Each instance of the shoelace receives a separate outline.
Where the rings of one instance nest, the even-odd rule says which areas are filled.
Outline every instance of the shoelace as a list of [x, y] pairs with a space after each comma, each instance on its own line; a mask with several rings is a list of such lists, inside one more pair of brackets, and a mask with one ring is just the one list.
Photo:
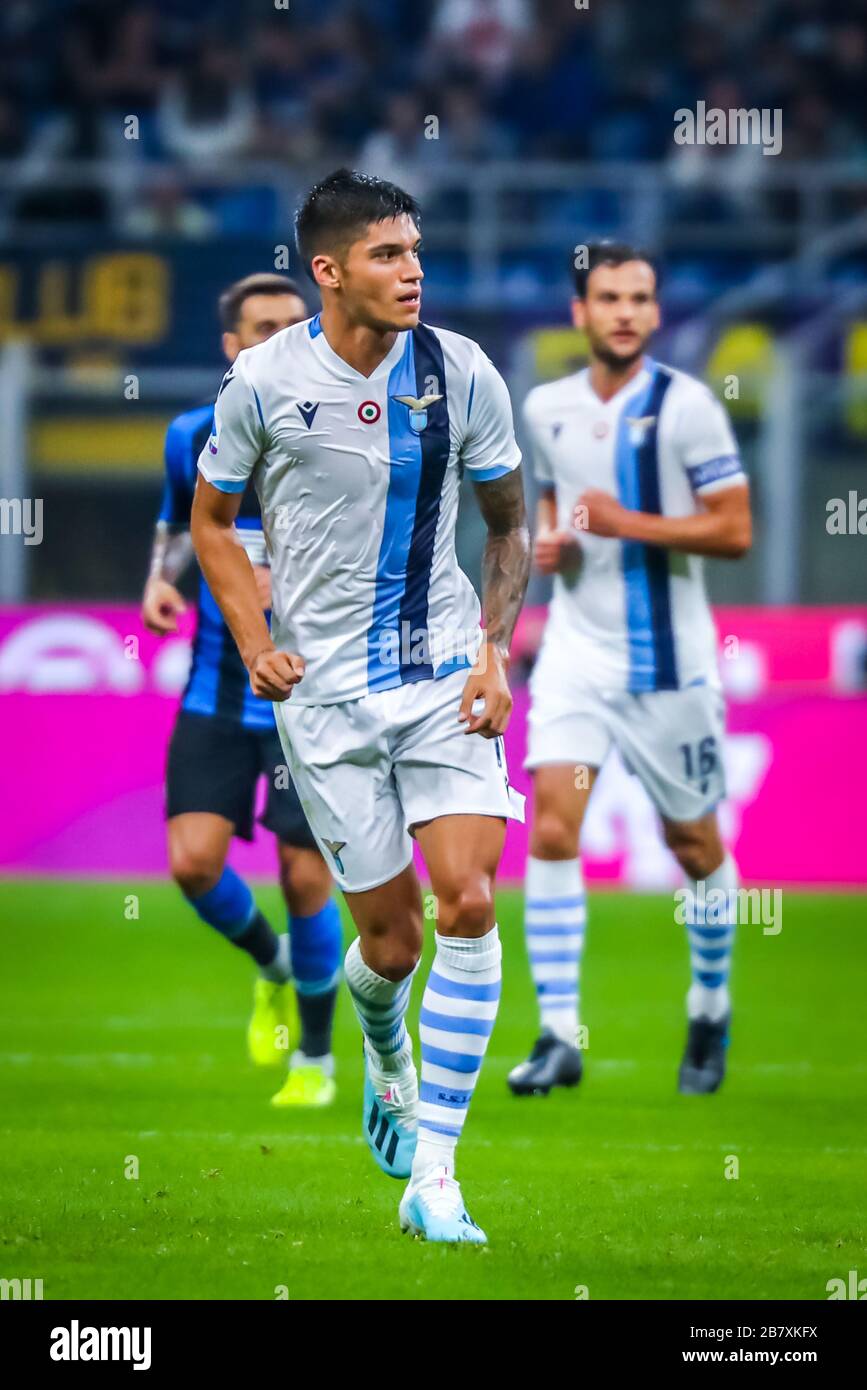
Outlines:
[[420, 1191], [428, 1208], [437, 1216], [451, 1216], [460, 1214], [463, 1210], [463, 1200], [460, 1187], [457, 1181], [449, 1175], [447, 1169], [441, 1167], [425, 1177], [420, 1185]]
[[388, 1111], [394, 1118], [403, 1123], [415, 1118], [415, 1103], [414, 1098], [391, 1081], [382, 1095], [378, 1097], [381, 1107]]

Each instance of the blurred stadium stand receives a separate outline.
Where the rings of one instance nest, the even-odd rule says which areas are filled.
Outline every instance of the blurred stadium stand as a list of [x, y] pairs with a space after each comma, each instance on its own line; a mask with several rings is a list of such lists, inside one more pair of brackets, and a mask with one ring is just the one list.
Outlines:
[[[221, 367], [215, 296], [232, 278], [275, 265], [297, 274], [290, 221], [299, 194], [313, 179], [344, 161], [409, 185], [425, 203], [426, 317], [478, 337], [521, 393], [535, 380], [581, 361], [581, 342], [565, 328], [571, 247], [597, 234], [622, 235], [649, 246], [664, 259], [662, 358], [707, 376], [733, 413], [755, 483], [760, 541], [747, 563], [712, 567], [711, 590], [720, 601], [838, 602], [867, 596], [863, 538], [826, 533], [826, 500], [863, 487], [867, 418], [867, 0], [683, 0], [640, 7], [611, 0], [581, 9], [562, 0], [288, 0], [163, 0], [119, 5], [111, 0], [8, 0], [0, 13], [0, 342], [30, 344], [3, 357], [1, 493], [26, 485], [45, 502], [45, 540], [3, 561], [0, 597], [132, 597], [139, 591], [160, 487], [162, 433], [171, 414], [212, 394]], [[775, 158], [755, 146], [677, 146], [672, 114], [701, 100], [709, 106], [782, 109], [784, 143]], [[471, 574], [477, 562], [478, 530], [468, 508], [460, 543]]]

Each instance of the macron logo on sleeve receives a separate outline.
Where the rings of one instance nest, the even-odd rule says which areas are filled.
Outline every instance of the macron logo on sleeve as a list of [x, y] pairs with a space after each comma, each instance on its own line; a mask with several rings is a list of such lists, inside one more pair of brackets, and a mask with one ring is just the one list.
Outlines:
[[234, 378], [234, 365], [225, 373], [218, 392], [217, 399], [218, 400], [227, 386]]

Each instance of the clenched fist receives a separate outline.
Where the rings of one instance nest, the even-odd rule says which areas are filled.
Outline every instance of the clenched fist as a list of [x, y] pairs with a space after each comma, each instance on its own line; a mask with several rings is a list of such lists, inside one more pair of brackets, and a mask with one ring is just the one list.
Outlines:
[[144, 593], [141, 612], [142, 621], [147, 630], [161, 636], [178, 632], [177, 617], [186, 610], [186, 605], [181, 594], [173, 585], [162, 579], [153, 579], [148, 582]]
[[259, 653], [249, 667], [250, 682], [253, 692], [257, 697], [275, 702], [281, 702], [290, 697], [292, 687], [302, 679], [306, 665], [300, 655], [269, 649]]
[[572, 530], [541, 530], [536, 539], [534, 549], [534, 561], [537, 568], [542, 574], [564, 573], [580, 567], [582, 557], [579, 539]]

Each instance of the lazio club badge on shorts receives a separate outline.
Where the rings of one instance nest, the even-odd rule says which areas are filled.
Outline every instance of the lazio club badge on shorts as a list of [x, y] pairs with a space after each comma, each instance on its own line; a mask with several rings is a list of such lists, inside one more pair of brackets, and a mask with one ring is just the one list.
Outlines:
[[409, 407], [409, 420], [410, 426], [415, 433], [422, 433], [428, 422], [428, 408], [443, 398], [441, 394], [429, 394], [419, 398], [408, 395], [393, 396], [393, 399]]

